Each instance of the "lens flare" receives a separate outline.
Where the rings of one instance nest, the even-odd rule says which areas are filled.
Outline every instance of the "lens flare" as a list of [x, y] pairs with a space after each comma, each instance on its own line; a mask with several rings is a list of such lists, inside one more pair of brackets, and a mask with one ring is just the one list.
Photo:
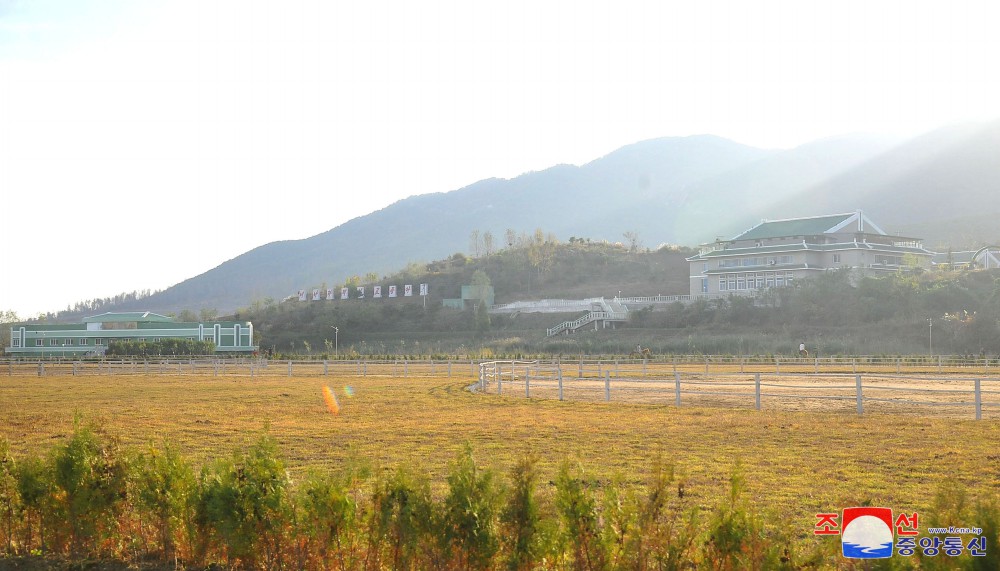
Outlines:
[[323, 394], [323, 398], [326, 405], [330, 412], [335, 415], [339, 415], [340, 411], [340, 407], [338, 402], [334, 394], [328, 386], [324, 386], [322, 390]]
[[352, 398], [354, 395], [354, 388], [349, 385], [345, 385], [344, 388], [344, 393], [348, 398]]

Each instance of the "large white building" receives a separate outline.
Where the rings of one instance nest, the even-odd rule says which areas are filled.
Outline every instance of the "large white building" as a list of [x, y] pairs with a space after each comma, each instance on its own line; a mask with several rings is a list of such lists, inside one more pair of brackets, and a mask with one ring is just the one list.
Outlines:
[[763, 289], [791, 285], [798, 279], [809, 277], [825, 271], [842, 268], [855, 268], [873, 272], [894, 272], [907, 267], [929, 267], [933, 253], [925, 249], [919, 239], [889, 235], [859, 210], [853, 213], [769, 221], [764, 221], [731, 239], [703, 245], [699, 254], [687, 259], [690, 264], [690, 293], [692, 298], [730, 294], [749, 295]]

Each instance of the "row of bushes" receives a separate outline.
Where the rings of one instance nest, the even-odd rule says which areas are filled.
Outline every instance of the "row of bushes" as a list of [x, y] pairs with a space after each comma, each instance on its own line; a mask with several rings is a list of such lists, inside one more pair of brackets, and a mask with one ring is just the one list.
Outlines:
[[121, 340], [111, 342], [105, 351], [105, 356], [112, 357], [122, 357], [173, 356], [210, 355], [215, 353], [215, 343], [211, 341], [204, 341], [176, 338], [167, 338], [158, 340]]
[[[547, 494], [541, 494], [536, 458], [517, 461], [506, 481], [477, 465], [468, 446], [451, 465], [445, 489], [436, 491], [425, 476], [407, 468], [373, 475], [371, 470], [355, 464], [337, 473], [313, 472], [293, 483], [268, 433], [229, 457], [196, 470], [170, 446], [133, 452], [78, 421], [72, 435], [43, 459], [31, 456], [14, 459], [7, 442], [0, 440], [0, 553], [10, 556], [28, 554], [54, 556], [69, 560], [108, 558], [133, 563], [157, 558], [190, 568], [212, 565], [238, 569], [568, 569], [591, 570], [634, 569], [798, 569], [837, 565], [839, 541], [816, 541], [797, 551], [794, 534], [764, 527], [763, 519], [745, 502], [740, 467], [733, 468], [729, 494], [707, 515], [685, 500], [685, 484], [668, 464], [655, 460], [644, 486], [629, 488], [618, 479], [600, 485], [575, 464], [564, 461]], [[947, 558], [948, 567], [998, 569], [998, 553], [994, 547], [987, 558]], [[979, 507], [980, 521], [992, 546], [997, 537], [999, 509]], [[897, 560], [893, 568], [934, 568], [935, 560]]]

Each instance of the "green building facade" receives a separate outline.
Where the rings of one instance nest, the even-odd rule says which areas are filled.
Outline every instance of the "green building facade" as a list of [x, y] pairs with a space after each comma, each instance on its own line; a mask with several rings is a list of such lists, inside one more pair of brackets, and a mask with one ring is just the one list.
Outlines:
[[11, 327], [9, 347], [4, 348], [8, 356], [36, 357], [75, 357], [103, 355], [111, 343], [124, 340], [153, 342], [172, 338], [214, 342], [216, 353], [229, 354], [251, 353], [258, 350], [258, 346], [254, 345], [253, 326], [249, 321], [178, 322], [169, 317], [149, 312], [121, 312], [102, 314], [86, 318], [81, 323], [61, 324], [15, 324]]

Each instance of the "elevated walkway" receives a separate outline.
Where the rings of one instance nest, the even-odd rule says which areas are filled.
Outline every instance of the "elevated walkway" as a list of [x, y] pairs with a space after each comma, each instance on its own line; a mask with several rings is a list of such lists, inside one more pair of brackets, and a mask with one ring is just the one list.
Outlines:
[[615, 327], [617, 323], [628, 321], [629, 305], [636, 307], [644, 307], [657, 304], [668, 304], [677, 302], [686, 303], [690, 302], [690, 296], [683, 295], [673, 296], [618, 297], [608, 300], [602, 297], [578, 300], [550, 299], [530, 301], [520, 301], [490, 306], [489, 312], [493, 314], [542, 313], [568, 313], [586, 311], [586, 314], [574, 320], [566, 321], [545, 331], [549, 337], [562, 333], [569, 334], [593, 324], [595, 329]]

